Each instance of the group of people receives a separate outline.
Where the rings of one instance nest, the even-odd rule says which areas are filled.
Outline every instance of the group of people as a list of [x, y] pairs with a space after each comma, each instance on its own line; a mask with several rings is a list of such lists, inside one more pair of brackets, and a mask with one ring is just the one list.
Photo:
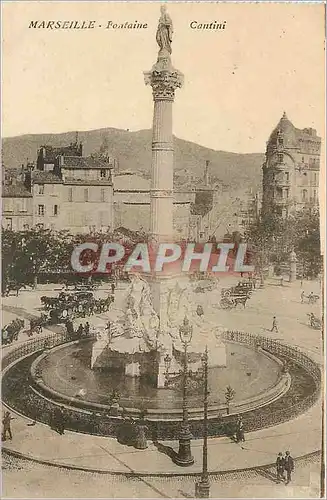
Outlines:
[[88, 321], [87, 321], [84, 326], [81, 322], [75, 332], [74, 328], [74, 324], [71, 320], [67, 320], [65, 324], [66, 326], [67, 335], [73, 339], [75, 338], [79, 339], [80, 338], [86, 337], [89, 335], [90, 331], [90, 325]]
[[[278, 454], [276, 462], [277, 481], [280, 482], [285, 482], [285, 484], [289, 484], [291, 480], [291, 476], [293, 471], [294, 471], [294, 460], [289, 451], [285, 451], [285, 455], [281, 452]], [[286, 478], [285, 475], [285, 471], [286, 473]]]
[[123, 420], [117, 432], [117, 439], [119, 443], [125, 445], [132, 446], [137, 449], [145, 449], [148, 447], [146, 435], [146, 432], [148, 428], [145, 424], [143, 420], [136, 421], [133, 417], [123, 417]]

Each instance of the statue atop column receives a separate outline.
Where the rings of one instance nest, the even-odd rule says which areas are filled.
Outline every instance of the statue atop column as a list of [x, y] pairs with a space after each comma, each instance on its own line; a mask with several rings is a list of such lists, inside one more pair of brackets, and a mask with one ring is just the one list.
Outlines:
[[160, 15], [156, 36], [156, 40], [160, 48], [159, 55], [166, 51], [170, 54], [172, 53], [171, 44], [172, 40], [173, 28], [172, 21], [166, 9], [165, 5], [160, 7], [161, 13], [161, 17]]
[[172, 66], [171, 57], [172, 50], [171, 46], [173, 31], [173, 26], [171, 18], [166, 10], [166, 6], [162, 5], [161, 8], [161, 15], [159, 19], [156, 35], [156, 39], [159, 49], [157, 60], [150, 71], [144, 73], [145, 79], [145, 83], [152, 86], [154, 99], [161, 98], [174, 99], [174, 90], [183, 86], [183, 74], [177, 70]]

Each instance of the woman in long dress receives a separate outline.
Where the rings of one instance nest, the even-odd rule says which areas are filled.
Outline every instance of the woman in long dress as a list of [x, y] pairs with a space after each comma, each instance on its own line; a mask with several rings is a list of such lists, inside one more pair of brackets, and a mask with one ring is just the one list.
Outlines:
[[146, 449], [148, 446], [146, 436], [146, 432], [149, 428], [142, 422], [141, 422], [136, 425], [136, 431], [135, 448], [140, 449]]
[[166, 11], [166, 6], [162, 5], [161, 8], [161, 17], [160, 17], [156, 35], [156, 40], [161, 50], [166, 49], [170, 55], [172, 51], [171, 47], [173, 28], [172, 21], [169, 15]]

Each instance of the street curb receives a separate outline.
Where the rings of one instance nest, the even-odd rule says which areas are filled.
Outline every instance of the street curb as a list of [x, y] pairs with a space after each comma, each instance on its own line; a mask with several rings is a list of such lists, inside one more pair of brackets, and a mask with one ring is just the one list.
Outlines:
[[[11, 450], [2, 445], [2, 451], [11, 456], [43, 465], [51, 466], [63, 469], [94, 473], [111, 475], [115, 476], [134, 477], [197, 477], [201, 476], [201, 471], [197, 472], [180, 473], [168, 472], [157, 473], [133, 472], [114, 471], [69, 465], [36, 458], [26, 455], [14, 450]], [[244, 468], [208, 472], [208, 476], [221, 476], [231, 474], [246, 472], [253, 472], [263, 470], [271, 467], [275, 467], [275, 462], [264, 465]], [[321, 450], [317, 450], [296, 458], [293, 460], [297, 462], [306, 458], [309, 458], [318, 454], [321, 455]]]

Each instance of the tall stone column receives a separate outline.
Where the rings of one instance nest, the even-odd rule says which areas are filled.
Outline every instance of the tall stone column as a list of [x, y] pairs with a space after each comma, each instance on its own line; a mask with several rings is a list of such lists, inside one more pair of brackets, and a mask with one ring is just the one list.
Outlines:
[[183, 83], [183, 76], [178, 70], [174, 69], [171, 63], [170, 52], [164, 48], [159, 51], [157, 62], [150, 72], [145, 73], [145, 83], [151, 85], [153, 91], [154, 109], [153, 118], [151, 182], [150, 201], [150, 229], [153, 239], [158, 242], [163, 241], [168, 241], [172, 242], [173, 234], [173, 169], [174, 157], [172, 126], [172, 108], [176, 88], [180, 88]]

